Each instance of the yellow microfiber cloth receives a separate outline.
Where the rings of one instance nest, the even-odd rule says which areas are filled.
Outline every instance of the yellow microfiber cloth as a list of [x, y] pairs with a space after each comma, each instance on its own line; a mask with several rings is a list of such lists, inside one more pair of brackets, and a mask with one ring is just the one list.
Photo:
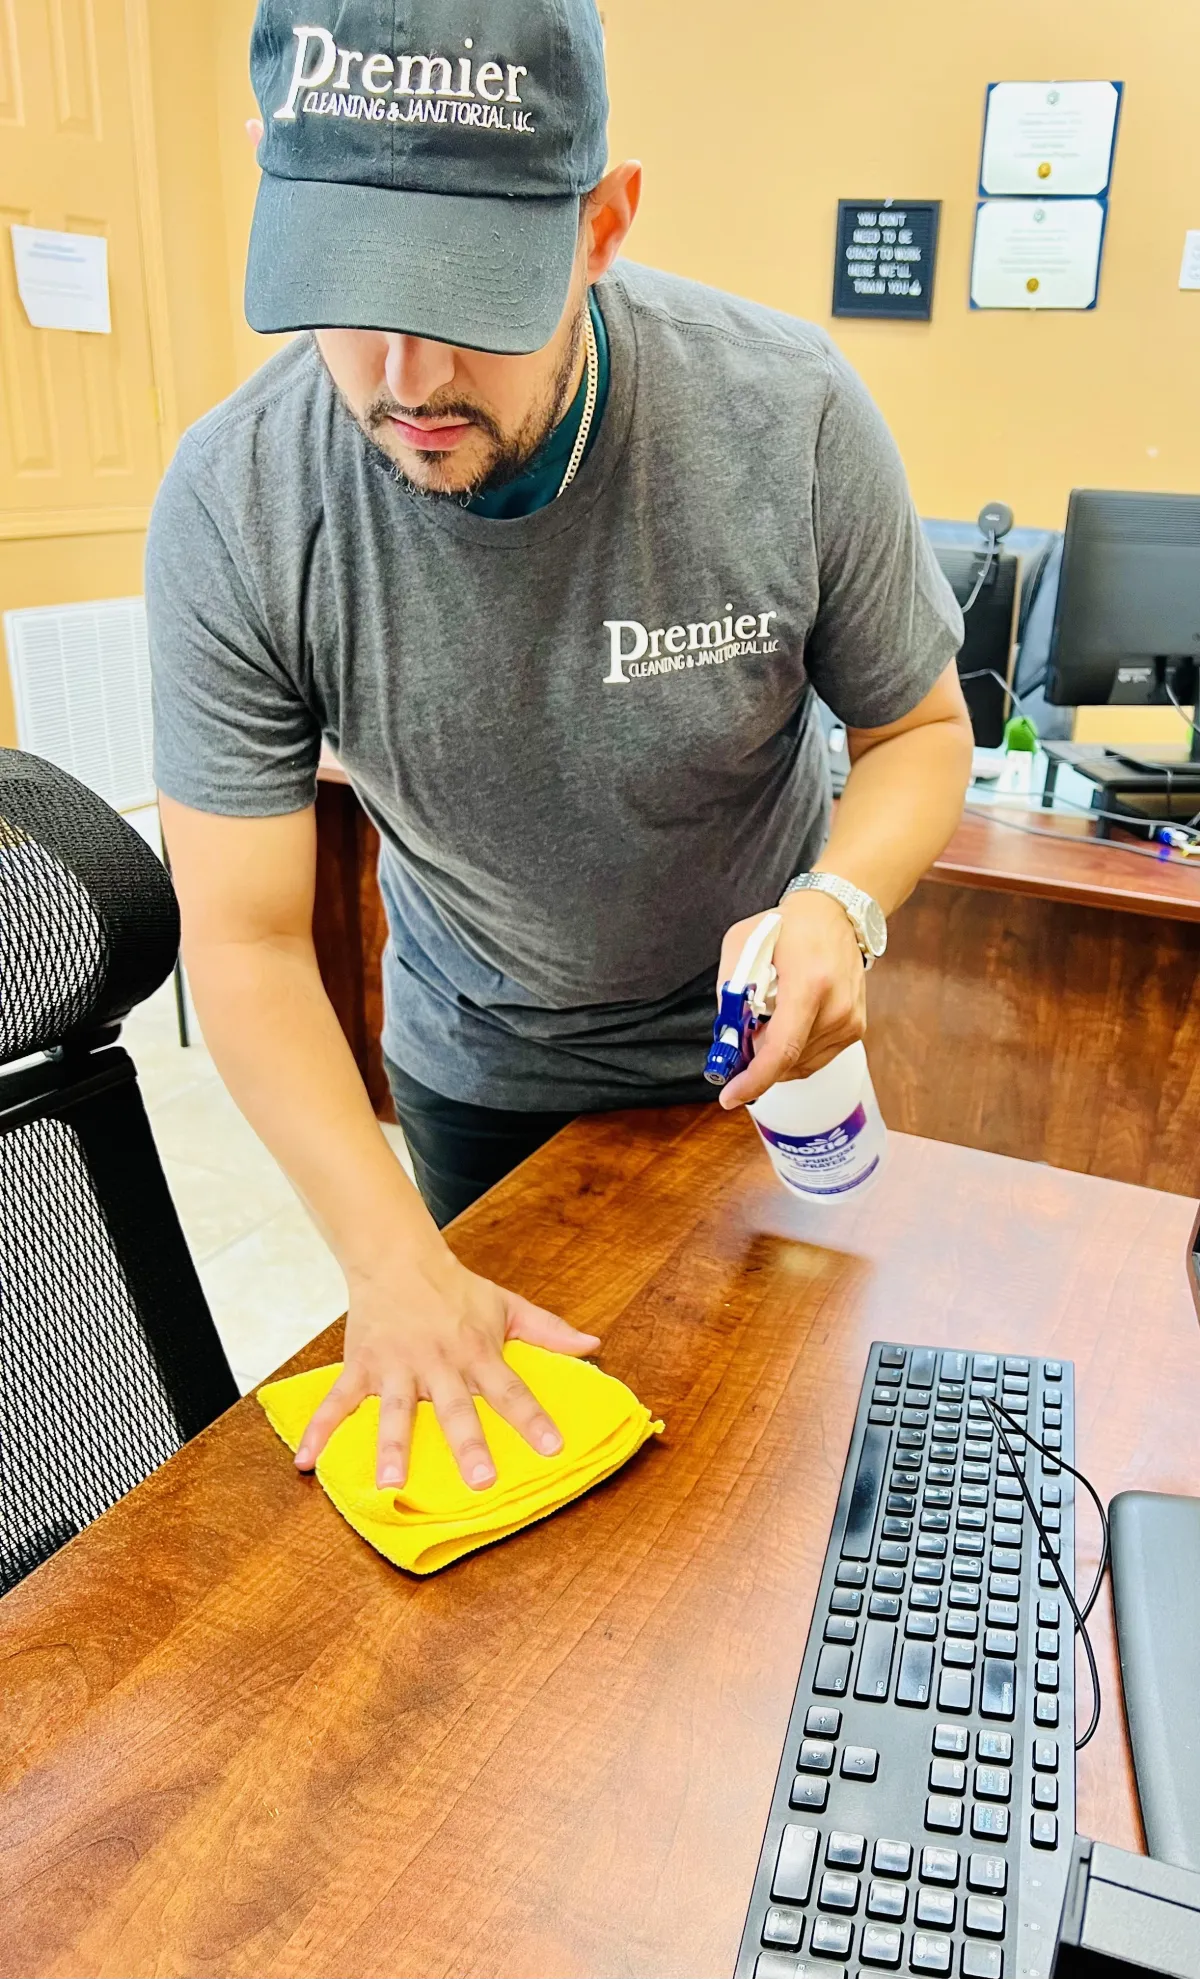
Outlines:
[[[393, 1563], [416, 1574], [429, 1574], [552, 1513], [612, 1474], [663, 1428], [624, 1384], [589, 1363], [515, 1340], [504, 1347], [504, 1360], [529, 1388], [563, 1435], [564, 1447], [556, 1457], [543, 1458], [481, 1398], [476, 1404], [497, 1471], [497, 1483], [485, 1492], [473, 1491], [462, 1479], [429, 1402], [417, 1406], [408, 1478], [403, 1488], [375, 1485], [379, 1399], [368, 1398], [334, 1431], [316, 1464], [317, 1477], [333, 1503], [355, 1530]], [[295, 1451], [308, 1421], [342, 1371], [337, 1363], [264, 1386], [257, 1395], [275, 1431]]]

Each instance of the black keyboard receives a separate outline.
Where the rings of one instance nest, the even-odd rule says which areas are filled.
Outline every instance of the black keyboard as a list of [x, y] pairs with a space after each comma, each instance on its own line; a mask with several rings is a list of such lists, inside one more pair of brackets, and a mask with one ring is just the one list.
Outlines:
[[1073, 1590], [1074, 1482], [1058, 1458], [1073, 1462], [1073, 1367], [1058, 1361], [877, 1344], [872, 1347], [737, 1965], [737, 1979], [822, 1979], [901, 1972], [956, 1979], [1047, 1979], [1053, 1960], [1074, 1835], [1074, 1655], [1072, 1618], [988, 1409], [992, 1398], [1058, 1455], [1042, 1457], [1007, 1423], [1010, 1444]]

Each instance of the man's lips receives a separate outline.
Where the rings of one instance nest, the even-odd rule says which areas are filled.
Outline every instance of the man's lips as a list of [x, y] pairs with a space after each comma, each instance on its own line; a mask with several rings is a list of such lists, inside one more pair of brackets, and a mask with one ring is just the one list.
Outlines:
[[389, 422], [397, 436], [404, 445], [420, 451], [451, 451], [460, 444], [473, 429], [473, 421], [459, 420], [443, 424], [415, 425], [396, 416], [389, 416]]

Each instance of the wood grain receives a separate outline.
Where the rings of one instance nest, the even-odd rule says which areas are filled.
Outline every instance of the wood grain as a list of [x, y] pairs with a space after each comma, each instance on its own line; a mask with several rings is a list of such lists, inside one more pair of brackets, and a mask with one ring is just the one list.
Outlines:
[[892, 923], [887, 956], [870, 978], [868, 1052], [884, 1116], [896, 1129], [1171, 1191], [1200, 1195], [1200, 922], [1153, 918], [1066, 904], [1030, 894], [996, 893], [926, 880]]
[[1147, 848], [1124, 835], [1113, 841], [1102, 841], [1085, 818], [1067, 819], [1040, 811], [1006, 813], [995, 817], [982, 809], [965, 813], [950, 842], [931, 870], [931, 879], [1131, 914], [1200, 923], [1200, 860], [1190, 863], [1147, 856]]
[[[355, 1537], [246, 1400], [0, 1605], [0, 1972], [7, 1974], [721, 1975], [731, 1970], [869, 1342], [878, 1336], [1075, 1358], [1080, 1459], [1106, 1497], [1122, 1487], [1196, 1491], [1200, 1354], [1184, 1259], [1195, 1206], [1183, 1199], [897, 1136], [882, 1182], [860, 1206], [820, 1212], [795, 1205], [776, 1187], [748, 1121], [703, 1108], [579, 1121], [477, 1205], [451, 1232], [460, 1256], [604, 1336], [603, 1362], [667, 1418], [667, 1434], [606, 1486], [552, 1520], [425, 1583], [403, 1578]], [[1096, 1621], [1106, 1702], [1099, 1736], [1080, 1761], [1080, 1828], [1134, 1848], [1139, 1839], [1106, 1610]], [[292, 1365], [334, 1357], [335, 1330]], [[1084, 1519], [1080, 1572], [1095, 1548]]]

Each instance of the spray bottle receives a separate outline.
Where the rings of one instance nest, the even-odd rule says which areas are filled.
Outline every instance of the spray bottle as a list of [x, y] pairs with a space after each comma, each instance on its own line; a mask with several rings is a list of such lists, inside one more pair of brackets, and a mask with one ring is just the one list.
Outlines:
[[[748, 1107], [778, 1177], [789, 1191], [807, 1201], [828, 1205], [856, 1200], [873, 1184], [886, 1153], [886, 1130], [875, 1095], [862, 1042], [853, 1043], [826, 1066], [805, 1078], [778, 1082]], [[712, 1084], [722, 1087], [752, 1061], [752, 1036], [773, 1014], [778, 983], [772, 955], [783, 920], [779, 913], [769, 913], [754, 926], [729, 980], [724, 985], [704, 1077]]]

